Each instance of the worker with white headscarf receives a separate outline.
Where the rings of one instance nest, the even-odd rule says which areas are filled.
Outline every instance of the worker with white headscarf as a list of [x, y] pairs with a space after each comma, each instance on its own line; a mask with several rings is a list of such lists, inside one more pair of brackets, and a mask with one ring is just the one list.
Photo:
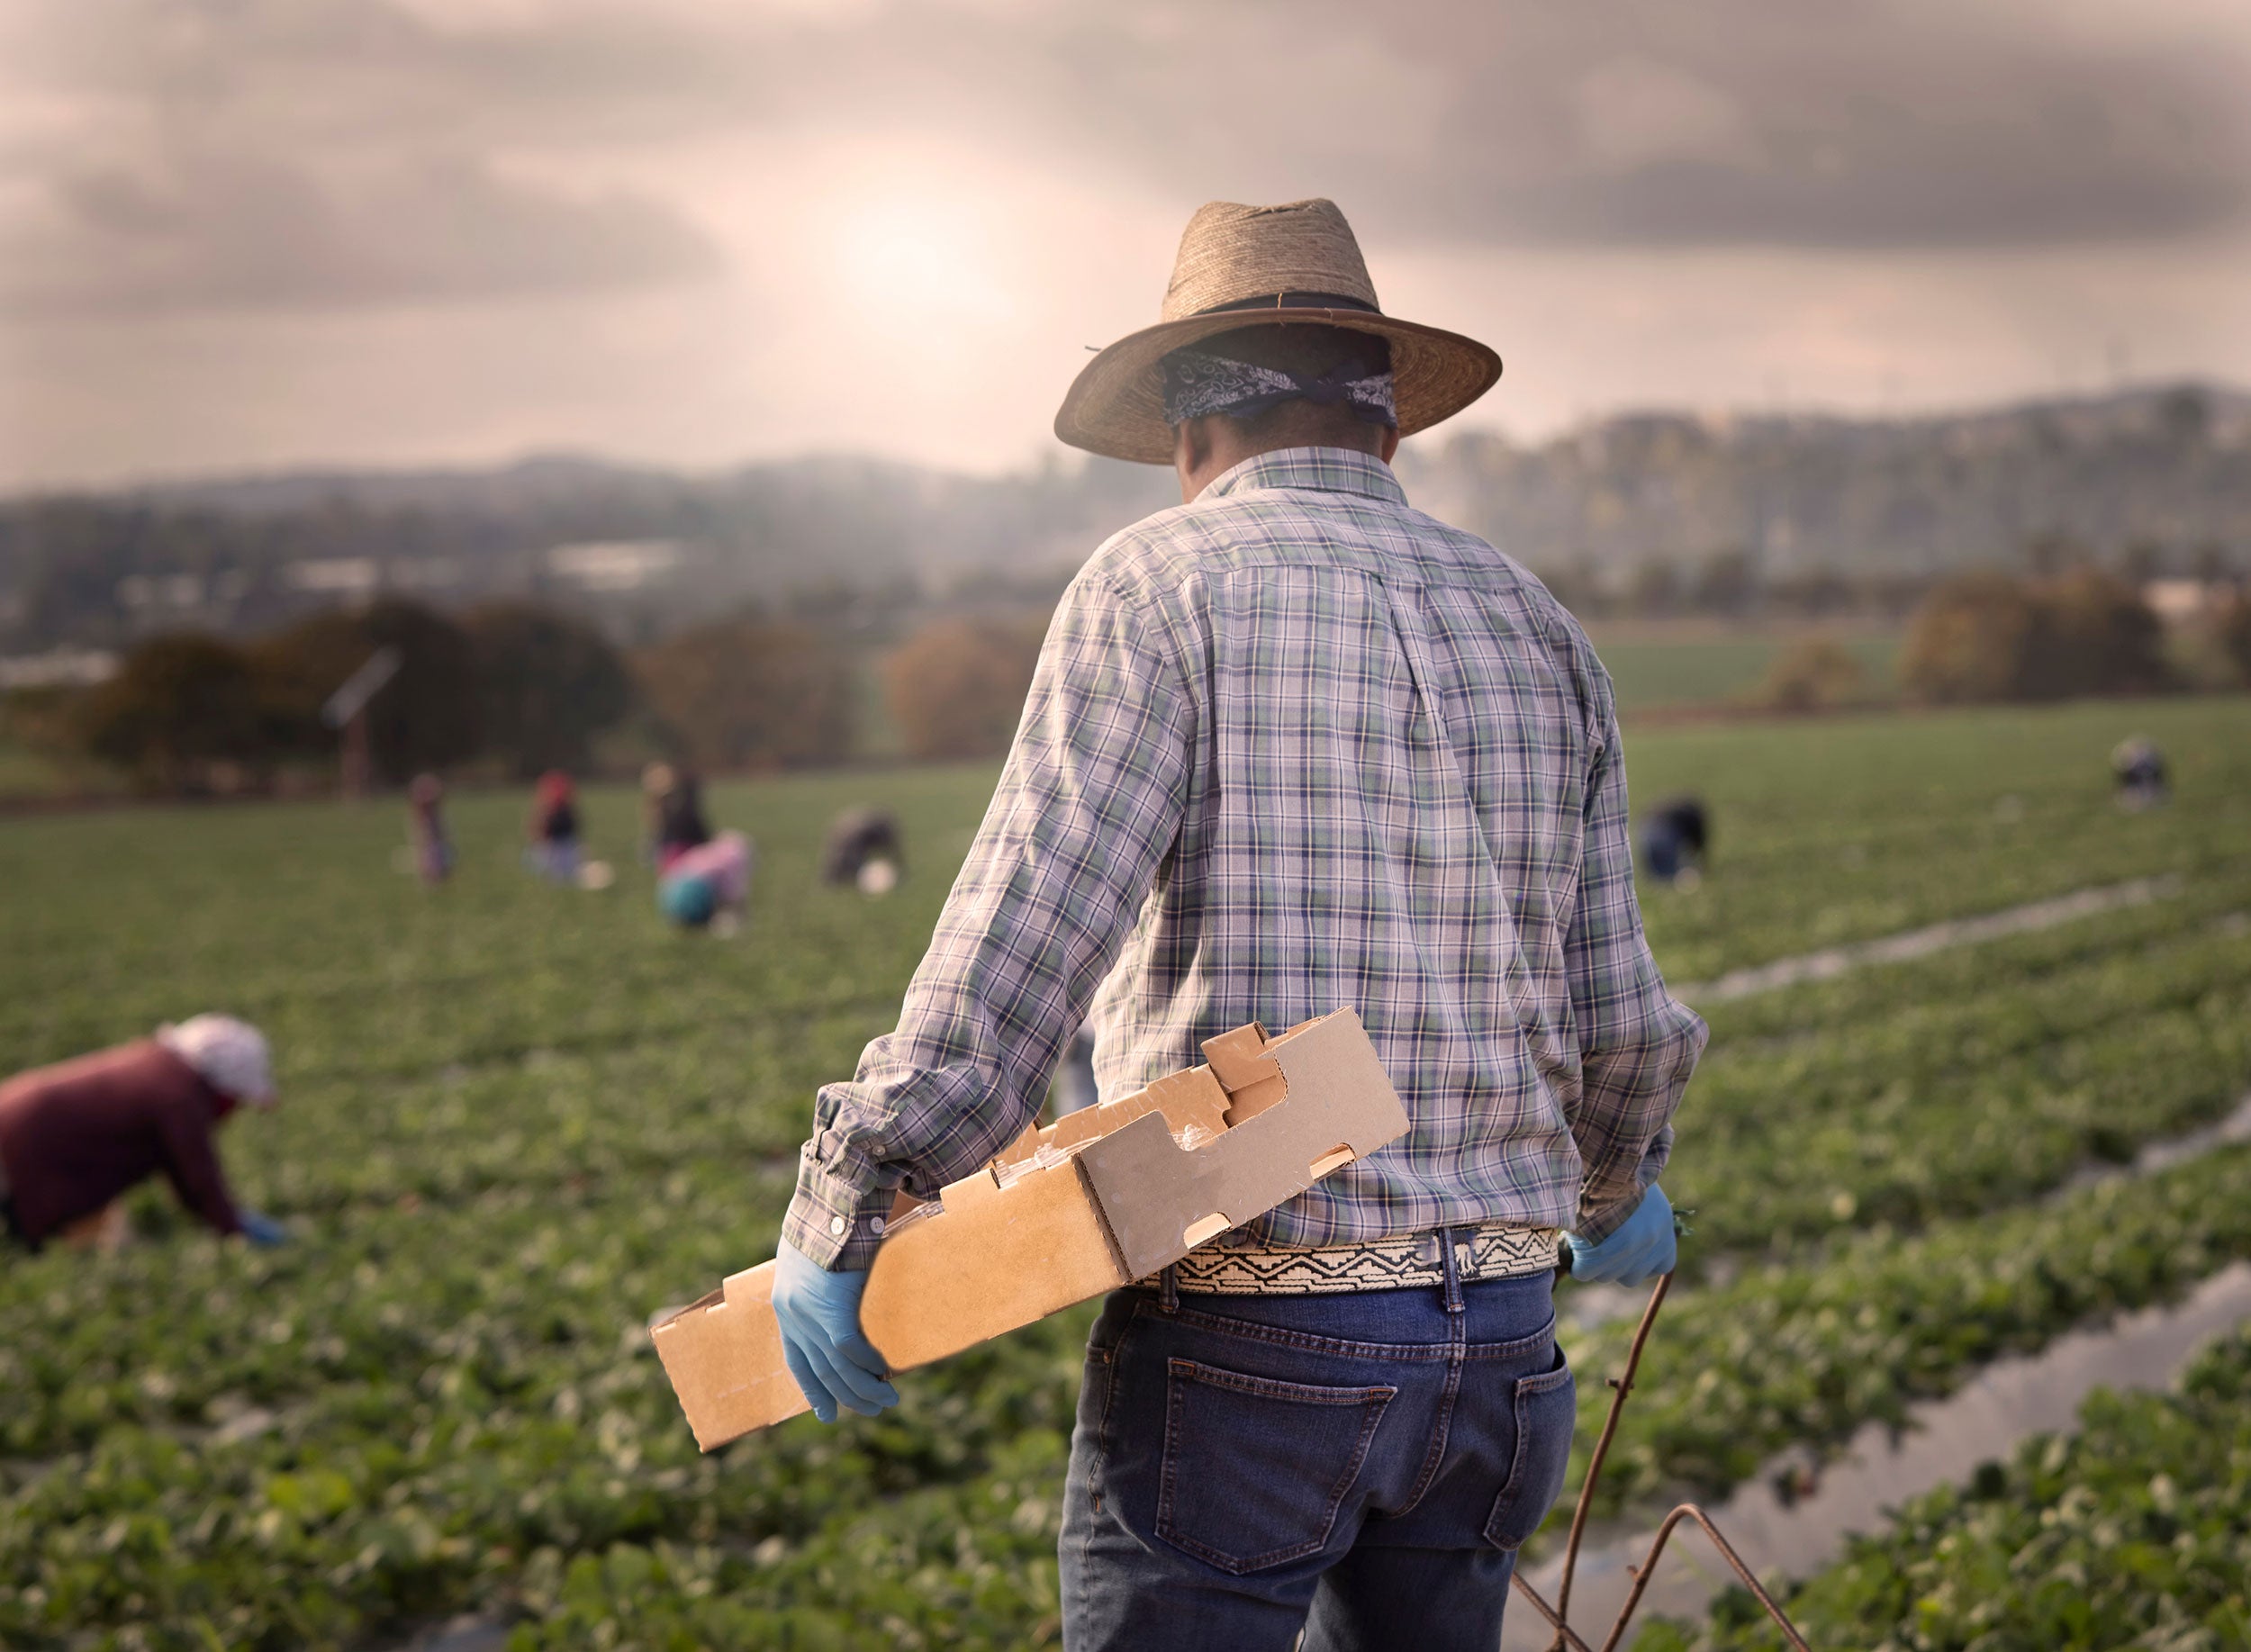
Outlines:
[[20, 1074], [0, 1084], [0, 1216], [11, 1239], [36, 1250], [50, 1239], [113, 1239], [122, 1232], [113, 1202], [153, 1174], [163, 1173], [185, 1208], [216, 1231], [264, 1246], [281, 1244], [288, 1237], [281, 1223], [238, 1205], [229, 1191], [213, 1138], [216, 1126], [242, 1104], [265, 1111], [276, 1104], [267, 1040], [255, 1026], [224, 1015], [202, 1015], [158, 1029], [153, 1036]]

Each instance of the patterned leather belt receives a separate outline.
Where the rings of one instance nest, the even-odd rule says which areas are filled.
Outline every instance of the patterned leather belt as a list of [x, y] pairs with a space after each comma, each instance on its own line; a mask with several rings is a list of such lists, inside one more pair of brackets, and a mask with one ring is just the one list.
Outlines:
[[[1357, 1244], [1320, 1247], [1234, 1247], [1219, 1241], [1199, 1248], [1173, 1266], [1174, 1286], [1182, 1292], [1229, 1295], [1313, 1295], [1442, 1286], [1445, 1277], [1440, 1245], [1449, 1237], [1456, 1243], [1458, 1277], [1464, 1283], [1549, 1273], [1556, 1268], [1560, 1230], [1493, 1223], [1478, 1227], [1398, 1235]], [[1162, 1276], [1139, 1282], [1154, 1288]]]

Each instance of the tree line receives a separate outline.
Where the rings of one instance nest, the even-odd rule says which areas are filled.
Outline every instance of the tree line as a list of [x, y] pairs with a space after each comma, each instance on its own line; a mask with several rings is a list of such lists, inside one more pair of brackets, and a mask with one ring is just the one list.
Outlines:
[[[495, 600], [451, 616], [413, 600], [392, 596], [358, 609], [329, 611], [244, 640], [190, 630], [155, 635], [129, 649], [113, 678], [88, 690], [18, 694], [14, 726], [47, 747], [94, 757], [129, 773], [144, 791], [167, 794], [260, 790], [328, 773], [340, 738], [321, 714], [337, 688], [380, 650], [395, 650], [399, 670], [364, 708], [368, 754], [376, 776], [395, 786], [419, 772], [475, 766], [520, 780], [554, 767], [582, 772], [659, 755], [710, 772], [764, 772], [828, 765], [853, 756], [859, 741], [862, 652], [820, 627], [749, 612], [698, 625], [647, 647], [621, 651], [583, 618], [529, 603]], [[920, 760], [986, 756], [1006, 748], [1029, 682], [1040, 630], [1021, 621], [951, 618], [929, 624], [889, 652], [873, 681], [904, 755]]]
[[[151, 636], [129, 650], [113, 679], [90, 690], [18, 694], [12, 721], [19, 736], [114, 764], [150, 792], [254, 790], [327, 773], [339, 738], [321, 710], [339, 685], [379, 650], [395, 650], [401, 669], [365, 709], [369, 758], [384, 782], [470, 763], [519, 780], [554, 767], [583, 772], [661, 755], [712, 772], [764, 772], [831, 765], [867, 751], [870, 715], [889, 720], [887, 748], [915, 760], [979, 759], [1004, 751], [1017, 727], [1044, 627], [1028, 615], [940, 617], [885, 648], [807, 620], [749, 611], [695, 626], [646, 647], [622, 650], [580, 616], [515, 600], [486, 602], [453, 617], [410, 599], [391, 596], [359, 609], [329, 611], [244, 640], [188, 630]], [[2086, 564], [2046, 574], [1972, 573], [1939, 582], [1911, 612], [1900, 654], [1900, 690], [1911, 700], [1943, 704], [2166, 692], [2183, 687], [2165, 629], [2134, 584]], [[1815, 637], [1782, 654], [1755, 698], [1776, 709], [1818, 710], [1867, 702], [1863, 669], [1838, 643]], [[2238, 597], [2208, 625], [2213, 653], [2251, 687], [2251, 598]]]

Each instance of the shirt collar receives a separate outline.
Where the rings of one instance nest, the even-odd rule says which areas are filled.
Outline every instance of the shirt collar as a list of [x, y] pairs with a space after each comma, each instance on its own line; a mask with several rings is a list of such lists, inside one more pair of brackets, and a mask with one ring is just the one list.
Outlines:
[[1373, 456], [1345, 448], [1306, 447], [1265, 452], [1242, 462], [1216, 477], [1198, 496], [1198, 502], [1250, 492], [1270, 490], [1309, 490], [1355, 494], [1402, 506], [1406, 502], [1405, 492], [1388, 465]]

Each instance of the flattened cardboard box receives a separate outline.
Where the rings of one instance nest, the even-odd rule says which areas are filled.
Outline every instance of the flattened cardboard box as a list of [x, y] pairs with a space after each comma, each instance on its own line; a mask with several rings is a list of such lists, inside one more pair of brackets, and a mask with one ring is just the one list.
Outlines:
[[[1204, 1043], [1207, 1064], [1167, 1076], [1143, 1091], [1029, 1132], [981, 1172], [942, 1189], [938, 1212], [902, 1224], [876, 1250], [862, 1300], [863, 1328], [895, 1371], [926, 1364], [1156, 1272], [1220, 1233], [1267, 1213], [1323, 1177], [1404, 1134], [1409, 1121], [1354, 1011], [1346, 1007], [1270, 1039], [1256, 1023]], [[655, 1323], [650, 1333], [701, 1448], [706, 1451], [809, 1408], [785, 1366], [771, 1298], [773, 1262], [727, 1277], [722, 1289]]]

